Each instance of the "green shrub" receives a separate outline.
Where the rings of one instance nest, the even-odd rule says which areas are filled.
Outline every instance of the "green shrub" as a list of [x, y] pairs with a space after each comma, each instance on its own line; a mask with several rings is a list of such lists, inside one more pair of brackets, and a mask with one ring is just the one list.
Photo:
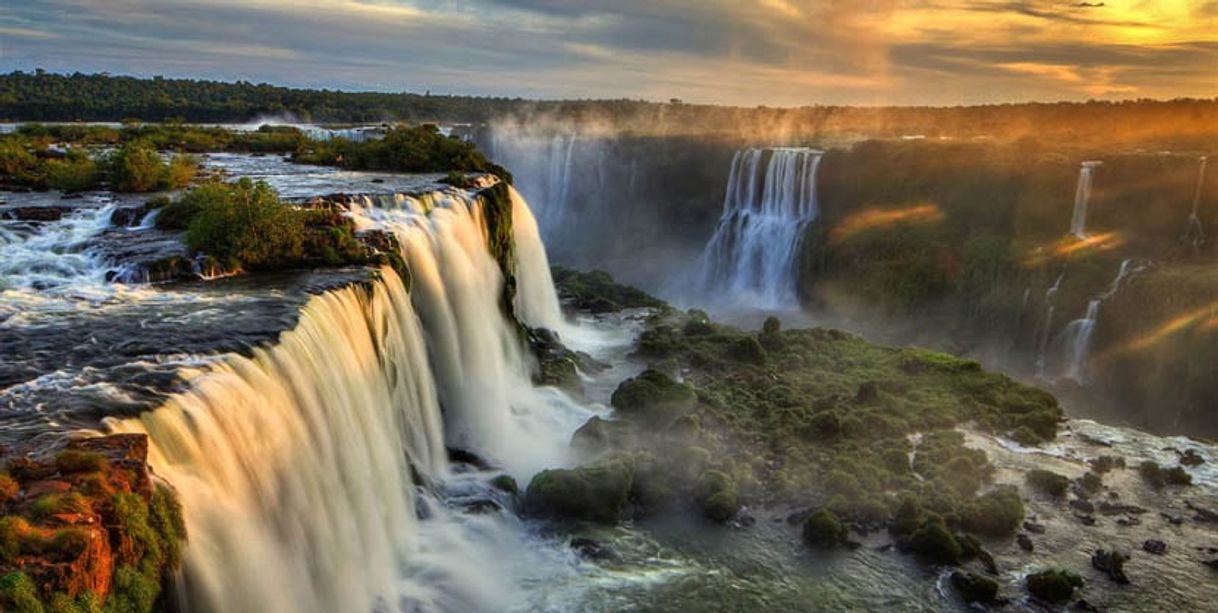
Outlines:
[[1039, 469], [1035, 469], [1026, 473], [1026, 481], [1028, 485], [1045, 494], [1054, 497], [1062, 497], [1067, 493], [1069, 486], [1069, 479], [1061, 475], [1045, 470]]
[[179, 189], [187, 187], [194, 179], [197, 173], [199, 164], [197, 160], [192, 156], [184, 155], [176, 155], [170, 161], [167, 168], [166, 173], [165, 187], [169, 189]]
[[954, 565], [959, 563], [963, 558], [964, 552], [962, 546], [956, 537], [947, 527], [942, 517], [935, 515], [928, 515], [921, 526], [911, 534], [907, 543], [910, 550], [916, 553], [921, 557], [934, 564]]
[[166, 185], [167, 166], [151, 143], [144, 141], [130, 141], [111, 153], [108, 163], [110, 168], [110, 183], [113, 190], [120, 192], [147, 192], [162, 188]]
[[656, 370], [648, 369], [636, 377], [625, 381], [611, 395], [611, 405], [625, 416], [640, 418], [654, 424], [668, 424], [693, 407], [696, 400], [696, 395], [692, 387], [686, 384], [677, 382], [665, 374]]
[[844, 542], [847, 536], [847, 530], [836, 514], [826, 509], [819, 509], [808, 516], [804, 521], [802, 529], [802, 540], [808, 547], [820, 549], [832, 548]]
[[984, 494], [966, 507], [963, 523], [966, 529], [979, 534], [991, 536], [1010, 536], [1017, 531], [1024, 517], [1024, 507], [1016, 489], [1011, 486], [1003, 486]]
[[158, 227], [175, 228], [186, 220], [186, 243], [191, 249], [205, 253], [231, 267], [242, 266], [251, 269], [266, 269], [288, 265], [300, 260], [303, 255], [305, 213], [279, 201], [277, 194], [265, 183], [243, 179], [233, 184], [211, 183], [192, 189], [173, 204], [163, 208], [157, 220]]
[[96, 163], [84, 153], [73, 148], [63, 159], [50, 159], [45, 162], [46, 179], [48, 187], [69, 193], [91, 190], [96, 188], [100, 182], [101, 174]]
[[0, 504], [8, 502], [16, 498], [20, 489], [20, 484], [7, 473], [0, 472]]
[[1139, 473], [1148, 485], [1155, 489], [1160, 489], [1168, 485], [1187, 486], [1192, 484], [1192, 477], [1181, 467], [1177, 466], [1165, 469], [1155, 462], [1147, 460], [1139, 464]]

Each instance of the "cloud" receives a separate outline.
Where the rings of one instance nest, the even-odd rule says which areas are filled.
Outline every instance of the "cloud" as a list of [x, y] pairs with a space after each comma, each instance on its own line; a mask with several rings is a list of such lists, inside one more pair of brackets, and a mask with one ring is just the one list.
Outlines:
[[1069, 2], [972, 0], [623, 0], [335, 0], [9, 0], [0, 19], [0, 48], [6, 68], [96, 71], [278, 82], [288, 85], [356, 89], [433, 91], [538, 97], [642, 97], [739, 104], [886, 103], [945, 104], [1035, 98], [1214, 95], [1218, 90], [1213, 68], [1218, 58], [1218, 0], [1197, 3], [1137, 2], [1084, 8]]

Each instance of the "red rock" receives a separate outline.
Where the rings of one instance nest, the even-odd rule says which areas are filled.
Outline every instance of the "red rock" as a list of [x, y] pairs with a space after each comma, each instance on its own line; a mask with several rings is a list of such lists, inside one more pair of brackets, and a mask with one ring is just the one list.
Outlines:
[[48, 494], [59, 493], [65, 493], [71, 490], [72, 486], [69, 482], [60, 480], [42, 480], [26, 483], [25, 488], [28, 497], [36, 497]]

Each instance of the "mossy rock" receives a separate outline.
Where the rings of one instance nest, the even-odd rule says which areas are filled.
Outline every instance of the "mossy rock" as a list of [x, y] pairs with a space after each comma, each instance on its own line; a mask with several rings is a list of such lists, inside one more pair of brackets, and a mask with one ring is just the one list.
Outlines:
[[927, 516], [922, 525], [910, 535], [907, 545], [909, 549], [931, 563], [949, 565], [959, 564], [964, 559], [964, 548], [956, 537], [947, 527], [942, 517], [932, 514]]
[[1070, 572], [1058, 569], [1048, 569], [1027, 576], [1025, 583], [1029, 593], [1038, 599], [1050, 604], [1059, 605], [1067, 603], [1073, 596], [1076, 589], [1082, 587], [1084, 583], [1081, 577]]
[[526, 512], [532, 516], [550, 518], [587, 520], [611, 525], [625, 518], [629, 515], [629, 498], [633, 482], [633, 466], [624, 460], [615, 459], [587, 467], [547, 470], [536, 475], [528, 486], [525, 497]]
[[981, 496], [970, 504], [965, 511], [963, 522], [966, 529], [979, 534], [998, 537], [1013, 535], [1019, 528], [1023, 520], [1025, 512], [1023, 503], [1014, 486], [1003, 486]]
[[612, 395], [611, 404], [618, 411], [627, 417], [640, 419], [651, 424], [666, 425], [693, 408], [696, 401], [696, 395], [693, 388], [687, 384], [677, 382], [667, 375], [656, 370], [648, 369], [636, 377], [623, 382]]
[[952, 573], [950, 578], [953, 586], [958, 591], [965, 602], [971, 604], [991, 604], [996, 602], [999, 586], [996, 581], [976, 574], [957, 571]]

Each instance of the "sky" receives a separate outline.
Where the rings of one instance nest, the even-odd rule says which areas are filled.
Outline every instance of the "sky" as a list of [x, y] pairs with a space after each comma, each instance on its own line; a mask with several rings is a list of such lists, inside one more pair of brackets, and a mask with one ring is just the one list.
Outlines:
[[1218, 0], [504, 0], [3, 0], [0, 4], [0, 71], [35, 69], [238, 80], [330, 89], [425, 92], [541, 98], [637, 98], [737, 105], [801, 106], [810, 104], [943, 105], [1028, 101], [1218, 96]]

